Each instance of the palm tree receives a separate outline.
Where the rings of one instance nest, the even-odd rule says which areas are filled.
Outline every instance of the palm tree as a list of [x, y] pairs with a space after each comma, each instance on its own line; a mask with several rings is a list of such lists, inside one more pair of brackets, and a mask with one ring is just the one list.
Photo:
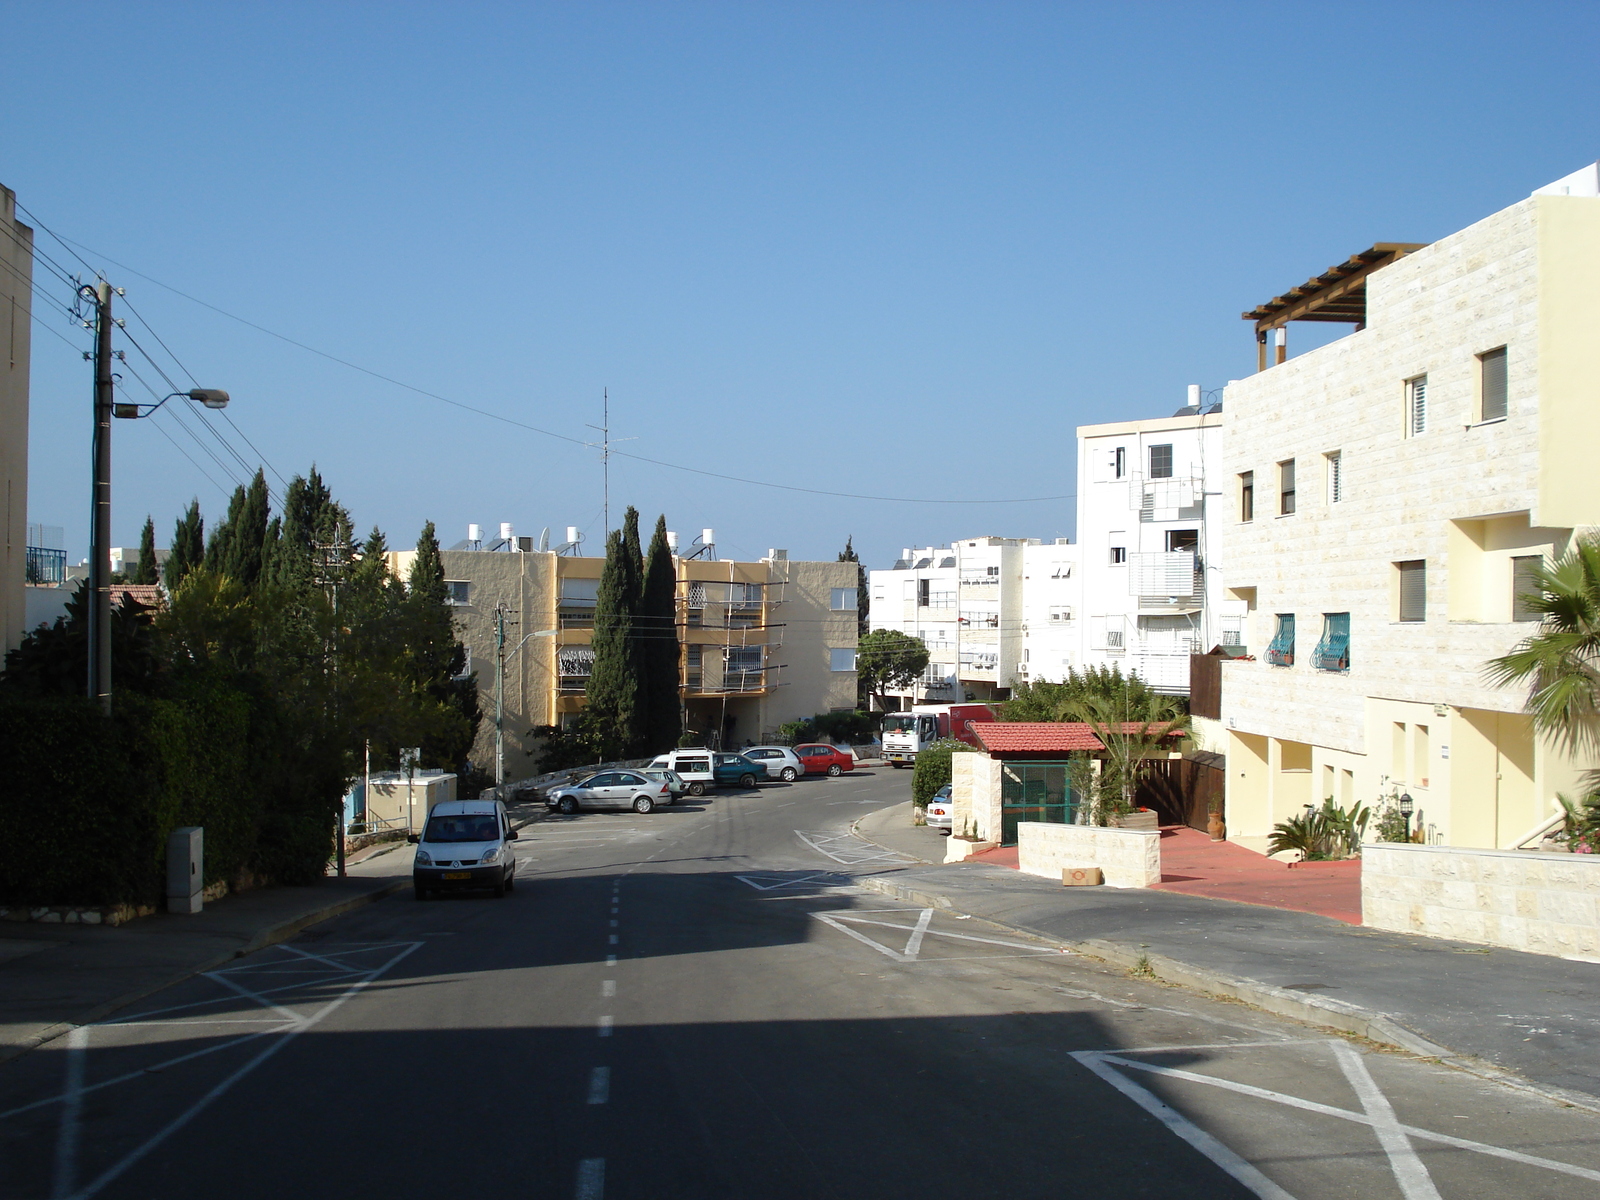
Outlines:
[[1166, 754], [1171, 733], [1189, 728], [1189, 715], [1176, 699], [1146, 690], [1129, 688], [1119, 696], [1084, 694], [1065, 702], [1063, 715], [1067, 720], [1089, 725], [1106, 749], [1098, 776], [1094, 776], [1084, 761], [1075, 772], [1074, 787], [1090, 797], [1092, 824], [1105, 825], [1112, 817], [1132, 812], [1134, 795], [1153, 758]]
[[[1486, 664], [1487, 677], [1496, 685], [1526, 684], [1530, 689], [1526, 708], [1537, 730], [1565, 752], [1594, 760], [1600, 757], [1600, 537], [1583, 537], [1556, 564], [1540, 568], [1536, 577], [1537, 591], [1522, 598], [1525, 606], [1543, 617], [1540, 628], [1509, 653]], [[1591, 771], [1590, 786], [1600, 783], [1600, 771]]]

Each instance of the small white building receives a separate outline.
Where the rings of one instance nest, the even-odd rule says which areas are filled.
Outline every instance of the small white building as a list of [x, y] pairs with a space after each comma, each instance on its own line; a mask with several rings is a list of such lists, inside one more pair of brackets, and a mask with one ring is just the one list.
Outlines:
[[1190, 403], [1170, 417], [1078, 427], [1078, 542], [1081, 597], [1076, 623], [1080, 636], [1079, 663], [1090, 666], [1118, 665], [1125, 674], [1136, 674], [1158, 691], [1176, 695], [1189, 692], [1189, 654], [1239, 641], [1243, 604], [1225, 605], [1219, 546], [1207, 520], [1221, 486], [1223, 416], [1220, 404], [1202, 407], [1199, 387], [1190, 387]]
[[1080, 635], [1078, 613], [1081, 606], [1080, 545], [1062, 537], [1051, 542], [1031, 543], [1023, 547], [1021, 658], [1016, 668], [1016, 682], [1060, 682], [1081, 663]]

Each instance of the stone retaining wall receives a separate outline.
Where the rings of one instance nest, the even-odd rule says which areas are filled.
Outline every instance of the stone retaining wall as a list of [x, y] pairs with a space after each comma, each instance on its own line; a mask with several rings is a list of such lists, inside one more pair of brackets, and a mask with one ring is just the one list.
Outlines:
[[1021, 871], [1060, 881], [1063, 868], [1100, 867], [1107, 885], [1118, 887], [1147, 887], [1160, 881], [1160, 832], [1034, 822], [1023, 822], [1018, 825], [1019, 867]]
[[1377, 843], [1362, 847], [1362, 922], [1373, 928], [1430, 935], [1550, 955], [1600, 956], [1600, 856], [1574, 854]]

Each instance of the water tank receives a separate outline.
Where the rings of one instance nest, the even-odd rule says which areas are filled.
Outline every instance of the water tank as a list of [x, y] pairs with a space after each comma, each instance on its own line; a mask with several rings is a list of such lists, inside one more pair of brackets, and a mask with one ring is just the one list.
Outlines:
[[514, 537], [514, 528], [512, 523], [503, 521], [500, 525], [500, 538], [504, 541], [511, 541]]
[[568, 544], [577, 544], [580, 540], [580, 532], [577, 526], [569, 526], [566, 530], [566, 540]]
[[1201, 403], [1201, 386], [1198, 384], [1190, 384], [1187, 388], [1187, 404], [1191, 407], [1198, 408]]
[[713, 528], [706, 528], [702, 530], [701, 537], [702, 544], [707, 545], [714, 545], [715, 541], [715, 533]]
[[474, 543], [481, 542], [482, 538], [482, 529], [480, 524], [472, 523], [468, 525], [467, 540]]
[[676, 554], [678, 549], [678, 534], [674, 531], [667, 531], [666, 535], [666, 539], [669, 550], [672, 554]]

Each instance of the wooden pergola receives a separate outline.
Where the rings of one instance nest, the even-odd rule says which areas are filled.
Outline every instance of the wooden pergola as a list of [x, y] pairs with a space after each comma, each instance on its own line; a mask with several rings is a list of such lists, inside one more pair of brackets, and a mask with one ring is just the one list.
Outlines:
[[[1258, 351], [1258, 371], [1266, 369], [1268, 336], [1272, 330], [1282, 331], [1290, 321], [1312, 321], [1353, 323], [1359, 331], [1366, 324], [1366, 280], [1370, 274], [1427, 245], [1423, 243], [1378, 243], [1268, 302], [1242, 314], [1243, 319], [1255, 322]], [[1281, 331], [1277, 337], [1275, 363], [1282, 364], [1287, 358], [1286, 335]]]

